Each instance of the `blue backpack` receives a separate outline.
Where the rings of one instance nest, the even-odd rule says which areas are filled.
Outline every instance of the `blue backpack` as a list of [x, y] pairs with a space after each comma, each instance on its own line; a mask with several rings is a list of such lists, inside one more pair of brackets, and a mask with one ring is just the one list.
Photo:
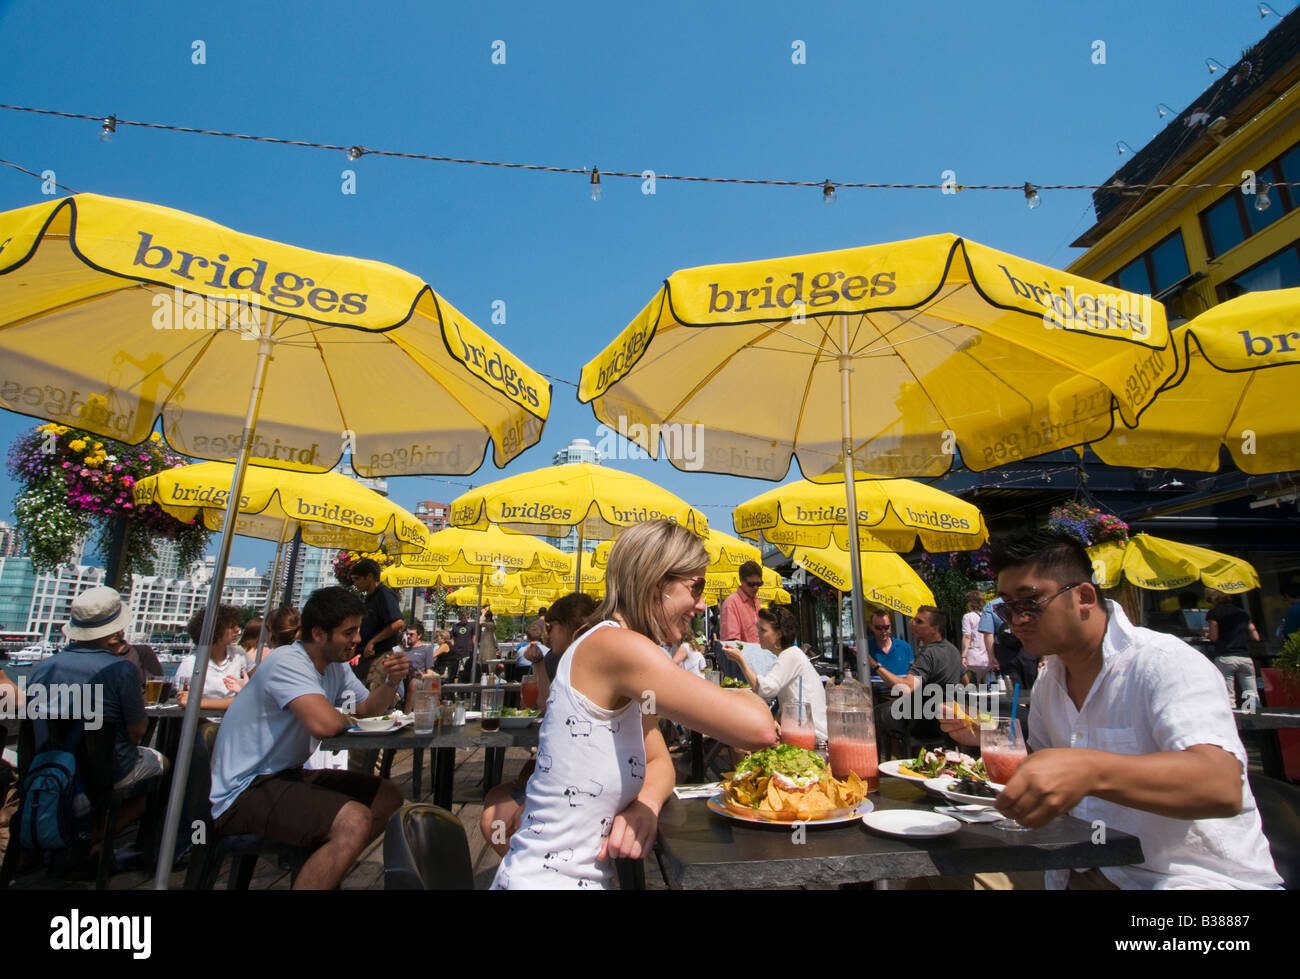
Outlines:
[[30, 769], [22, 778], [20, 791], [21, 814], [17, 832], [18, 845], [24, 849], [57, 850], [70, 848], [88, 837], [89, 828], [78, 814], [78, 798], [84, 795], [84, 787], [78, 774], [74, 754], [82, 736], [82, 725], [76, 725], [62, 746], [51, 745], [44, 720], [33, 720], [36, 741], [43, 749], [34, 757]]

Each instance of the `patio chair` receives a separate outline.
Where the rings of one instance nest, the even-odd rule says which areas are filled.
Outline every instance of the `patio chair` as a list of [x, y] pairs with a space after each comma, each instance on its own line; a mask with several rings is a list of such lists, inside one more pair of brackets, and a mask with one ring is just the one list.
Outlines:
[[1283, 878], [1284, 886], [1290, 890], [1300, 889], [1300, 789], [1290, 783], [1252, 773], [1247, 777], [1260, 814], [1262, 829], [1267, 840], [1277, 873]]
[[[116, 868], [114, 847], [115, 829], [123, 801], [153, 791], [158, 785], [158, 778], [147, 779], [123, 789], [115, 789], [112, 782], [115, 763], [118, 725], [104, 721], [97, 730], [83, 730], [74, 754], [77, 771], [91, 804], [92, 822], [99, 825], [100, 851], [96, 874], [96, 890], [104, 890]], [[33, 720], [23, 720], [19, 726], [18, 754], [20, 775], [28, 772], [36, 755], [48, 746], [65, 745], [84, 721], [44, 720], [47, 727], [47, 744], [38, 746], [36, 729]], [[0, 889], [7, 887], [16, 872], [19, 856], [17, 829], [21, 822], [24, 802], [20, 795], [18, 809], [11, 822], [11, 834], [3, 865], [0, 869]], [[67, 850], [51, 851], [51, 872], [61, 876], [87, 855], [79, 846]]]
[[446, 809], [429, 803], [407, 803], [389, 820], [384, 839], [384, 890], [472, 890], [475, 886], [467, 836], [461, 822]]
[[192, 855], [184, 887], [188, 890], [212, 890], [227, 856], [235, 861], [228, 878], [227, 890], [249, 890], [258, 857], [270, 857], [289, 867], [292, 881], [313, 851], [265, 839], [254, 834], [236, 835], [219, 835], [214, 828], [209, 799], [211, 788], [211, 752], [218, 729], [217, 725], [206, 725], [196, 738], [190, 774], [189, 799], [203, 825], [205, 842], [198, 845]]

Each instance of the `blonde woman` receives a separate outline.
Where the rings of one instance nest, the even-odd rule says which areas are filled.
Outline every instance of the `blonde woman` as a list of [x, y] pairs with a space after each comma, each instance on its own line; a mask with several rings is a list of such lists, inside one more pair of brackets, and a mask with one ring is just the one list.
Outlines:
[[673, 767], [657, 723], [656, 713], [742, 749], [757, 750], [776, 743], [775, 724], [765, 704], [756, 697], [726, 691], [675, 666], [661, 647], [677, 640], [702, 608], [707, 552], [688, 530], [668, 521], [651, 521], [627, 530], [611, 550], [606, 571], [606, 597], [557, 665], [540, 734], [536, 769], [528, 782], [524, 815], [493, 883], [493, 888], [610, 888], [614, 881], [612, 857], [642, 858], [654, 841], [658, 815], [674, 784]]

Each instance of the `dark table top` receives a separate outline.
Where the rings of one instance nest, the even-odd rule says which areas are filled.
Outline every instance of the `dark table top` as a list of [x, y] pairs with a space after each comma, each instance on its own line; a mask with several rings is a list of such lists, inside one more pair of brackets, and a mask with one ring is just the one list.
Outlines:
[[[163, 719], [176, 718], [183, 718], [186, 708], [175, 703], [154, 706], [146, 705], [145, 712], [147, 717]], [[222, 707], [220, 708], [201, 708], [200, 716], [219, 715], [224, 714], [228, 708]]]
[[1259, 707], [1256, 711], [1250, 712], [1234, 710], [1233, 714], [1239, 730], [1267, 730], [1289, 728], [1300, 728], [1300, 707]]
[[410, 725], [394, 733], [380, 735], [346, 734], [324, 739], [319, 746], [325, 750], [413, 748], [427, 749], [483, 747], [487, 748], [524, 747], [537, 746], [539, 738], [539, 726], [535, 723], [523, 728], [504, 729], [494, 732], [483, 732], [479, 721], [467, 721], [463, 726], [442, 728], [428, 734], [416, 734]]
[[[897, 839], [870, 832], [858, 821], [833, 827], [805, 829], [803, 844], [793, 842], [793, 827], [755, 826], [712, 814], [703, 800], [679, 801], [674, 795], [664, 807], [659, 820], [659, 833], [671, 886], [689, 889], [741, 889], [783, 886], [828, 887], [883, 879], [1111, 866], [1141, 862], [1142, 854], [1138, 838], [1110, 829], [1104, 843], [1092, 843], [1093, 829], [1086, 823], [1065, 815], [1042, 829], [1008, 833], [986, 824], [965, 824], [956, 834], [929, 839]], [[931, 808], [934, 798], [914, 784], [883, 776], [880, 791], [868, 796], [877, 808]]]

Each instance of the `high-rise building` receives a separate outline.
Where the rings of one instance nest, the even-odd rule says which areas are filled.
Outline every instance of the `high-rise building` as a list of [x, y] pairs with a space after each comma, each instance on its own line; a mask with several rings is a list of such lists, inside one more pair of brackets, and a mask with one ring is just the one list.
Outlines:
[[[183, 631], [193, 614], [206, 605], [216, 558], [209, 556], [195, 566], [192, 575], [183, 579], [170, 578], [159, 575], [147, 576], [133, 575], [130, 590], [124, 596], [133, 613], [133, 625], [128, 634], [144, 640], [155, 634], [175, 634]], [[256, 569], [229, 566], [225, 576], [220, 600], [222, 604], [263, 609], [266, 597], [266, 577]]]
[[36, 577], [30, 557], [0, 557], [0, 630], [25, 632], [35, 590]]
[[575, 437], [567, 447], [557, 452], [553, 458], [553, 465], [560, 465], [582, 463], [601, 464], [603, 456], [587, 439]]
[[18, 529], [4, 521], [0, 521], [0, 559], [21, 557], [23, 552], [21, 535]]
[[414, 513], [417, 518], [432, 534], [449, 527], [450, 504], [432, 501], [421, 501], [416, 503]]
[[[300, 609], [312, 592], [322, 587], [331, 586], [338, 584], [334, 576], [333, 561], [338, 550], [317, 548], [301, 543], [297, 564], [294, 570], [294, 581], [288, 604]], [[282, 604], [290, 564], [290, 549], [286, 547], [272, 601], [273, 607]]]
[[59, 566], [54, 574], [46, 573], [37, 575], [26, 624], [26, 630], [40, 632], [44, 641], [62, 642], [62, 626], [71, 619], [71, 606], [75, 597], [90, 588], [104, 584], [105, 569], [91, 566], [66, 564]]
[[[177, 542], [170, 538], [155, 538], [153, 542], [154, 574], [160, 577], [175, 579], [187, 578], [199, 568], [201, 562], [196, 562], [191, 568], [181, 568], [179, 560], [179, 548]], [[215, 560], [209, 557], [209, 561]]]

